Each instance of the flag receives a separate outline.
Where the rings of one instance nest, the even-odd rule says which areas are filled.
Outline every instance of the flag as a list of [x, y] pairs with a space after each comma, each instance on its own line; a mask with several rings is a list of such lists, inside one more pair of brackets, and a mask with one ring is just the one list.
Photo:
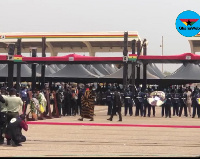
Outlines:
[[14, 55], [14, 60], [13, 58], [14, 62], [22, 62], [22, 56], [20, 55]]
[[136, 61], [137, 59], [137, 55], [129, 55], [128, 57], [128, 61]]

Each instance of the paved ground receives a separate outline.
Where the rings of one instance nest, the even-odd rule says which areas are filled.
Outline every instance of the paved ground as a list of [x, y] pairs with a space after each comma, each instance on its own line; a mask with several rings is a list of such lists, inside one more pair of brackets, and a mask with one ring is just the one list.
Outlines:
[[[194, 128], [188, 128], [185, 126], [200, 126], [200, 118], [182, 117], [162, 118], [160, 114], [161, 110], [161, 107], [156, 107], [156, 117], [145, 117], [123, 116], [123, 122], [118, 122], [118, 116], [114, 116], [113, 122], [105, 120], [109, 117], [106, 115], [107, 111], [107, 107], [103, 106], [95, 106], [95, 116], [94, 121], [89, 121], [88, 119], [84, 119], [84, 121], [78, 121], [79, 116], [64, 117], [37, 121], [38, 122], [69, 123], [69, 125], [41, 125], [29, 124], [29, 128], [28, 132], [22, 131], [27, 138], [27, 140], [22, 146], [18, 147], [7, 146], [6, 144], [0, 146], [0, 157], [54, 157], [52, 156], [61, 157], [139, 157], [193, 157], [200, 156], [200, 127]], [[165, 127], [161, 127], [168, 125], [175, 125], [177, 128]], [[82, 125], [88, 123], [93, 124], [92, 126]], [[98, 126], [98, 124], [104, 124], [104, 126]], [[119, 124], [118, 126], [114, 126], [111, 124]], [[186, 128], [178, 128], [180, 125]], [[153, 127], [146, 127], [150, 125]], [[124, 126], [121, 124], [127, 124]], [[159, 125], [159, 127], [155, 126]]]

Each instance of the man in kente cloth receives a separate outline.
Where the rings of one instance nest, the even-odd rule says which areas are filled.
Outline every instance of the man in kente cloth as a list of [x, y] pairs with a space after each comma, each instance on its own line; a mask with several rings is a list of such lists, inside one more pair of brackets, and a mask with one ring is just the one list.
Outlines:
[[90, 86], [86, 86], [86, 89], [84, 94], [81, 98], [81, 107], [82, 105], [81, 113], [81, 118], [80, 118], [77, 120], [83, 121], [83, 118], [87, 118], [91, 120], [89, 121], [93, 121], [94, 120], [93, 115], [94, 117], [94, 112], [95, 98], [95, 94], [93, 90], [92, 91], [92, 86], [88, 87]]

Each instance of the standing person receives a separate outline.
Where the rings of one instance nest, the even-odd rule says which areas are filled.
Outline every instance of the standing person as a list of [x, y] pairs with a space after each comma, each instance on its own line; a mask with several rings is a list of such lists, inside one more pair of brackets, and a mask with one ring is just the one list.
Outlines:
[[[16, 94], [16, 89], [12, 88], [9, 91], [9, 96], [7, 98], [7, 125], [10, 122], [12, 118], [17, 118], [15, 117], [19, 116], [19, 112], [20, 112], [22, 108], [23, 102], [20, 97], [17, 97]], [[10, 140], [7, 140], [7, 145], [10, 145]]]
[[131, 91], [130, 92], [130, 88], [127, 88], [126, 92], [124, 94], [124, 98], [125, 110], [124, 114], [125, 112], [125, 117], [127, 114], [128, 109], [129, 111], [129, 115], [132, 116], [133, 114], [133, 108], [132, 110], [133, 104], [133, 95]]
[[16, 89], [12, 88], [11, 88], [9, 92], [9, 96], [7, 98], [7, 105], [8, 103], [7, 110], [7, 123], [9, 123], [11, 119], [16, 117], [19, 116], [19, 112], [20, 112], [22, 108], [23, 102], [20, 97], [17, 97], [16, 94]]
[[165, 109], [165, 115], [166, 119], [167, 117], [171, 118], [171, 112], [172, 100], [172, 96], [169, 89], [166, 91], [166, 96]]
[[58, 108], [59, 116], [64, 115], [63, 110], [63, 105], [64, 97], [64, 93], [61, 87], [59, 87], [59, 88], [56, 92], [56, 96], [57, 104]]
[[77, 113], [78, 115], [78, 109], [77, 105], [78, 93], [77, 95], [78, 91], [75, 89], [77, 88], [72, 88], [71, 92], [72, 94], [71, 102], [72, 108], [72, 115], [75, 116], [76, 116]]
[[25, 120], [25, 114], [23, 114], [21, 115], [16, 117], [11, 119], [11, 120], [8, 124], [7, 129], [6, 127], [6, 132], [5, 137], [6, 135], [7, 140], [11, 142], [12, 146], [16, 147], [17, 146], [23, 146], [19, 143], [27, 141], [26, 140], [26, 138], [23, 134], [22, 136], [22, 130], [23, 128], [26, 132], [28, 130], [28, 126]]
[[196, 89], [195, 88], [195, 93], [194, 94], [192, 103], [193, 105], [193, 112], [192, 117], [193, 119], [196, 115], [196, 113], [199, 119], [200, 117], [200, 105], [197, 101], [199, 97], [200, 99], [200, 90]]
[[[161, 112], [161, 116], [163, 117], [165, 113], [166, 109], [165, 111], [166, 105], [166, 103], [163, 103], [161, 107], [162, 107]], [[165, 87], [163, 91], [165, 94], [166, 96], [166, 89]]]
[[81, 103], [81, 99], [84, 94], [84, 89], [83, 88], [79, 88], [81, 89], [77, 92], [80, 92], [78, 93], [77, 106], [79, 110], [78, 113], [79, 111], [79, 115], [81, 115], [81, 107], [82, 109]]
[[27, 107], [28, 101], [28, 90], [27, 90], [25, 85], [23, 85], [21, 90], [20, 91], [20, 96], [23, 102], [22, 112], [25, 114], [26, 114]]
[[46, 119], [44, 117], [44, 110], [46, 110], [47, 102], [47, 101], [43, 93], [38, 90], [36, 90], [36, 98], [39, 102], [41, 112], [40, 113], [40, 117], [37, 119], [42, 120]]
[[88, 118], [91, 120], [89, 121], [94, 121], [94, 117], [93, 119], [94, 113], [95, 97], [93, 89], [92, 91], [92, 86], [88, 87], [90, 86], [86, 86], [86, 90], [84, 94], [81, 99], [82, 110], [81, 111], [81, 118], [77, 119], [80, 121], [83, 121], [83, 118]]
[[180, 94], [179, 94], [177, 89], [175, 88], [173, 96], [172, 95], [173, 101], [173, 116], [176, 116], [174, 115], [178, 116], [179, 114], [178, 115], [180, 104]]
[[179, 117], [181, 117], [183, 108], [184, 108], [184, 116], [188, 117], [186, 116], [188, 116], [187, 113], [187, 108], [186, 103], [187, 97], [186, 90], [184, 90], [184, 92], [180, 94], [180, 104]]
[[148, 89], [145, 89], [144, 96], [144, 103], [143, 116], [146, 117], [147, 111], [151, 105], [148, 103], [148, 98], [150, 97], [150, 93], [149, 93]]
[[138, 91], [136, 95], [135, 103], [136, 105], [135, 116], [139, 116], [139, 111], [140, 113], [141, 118], [143, 115], [143, 105], [144, 101], [143, 96], [144, 96], [143, 92], [142, 92], [140, 87], [139, 86]]
[[188, 87], [186, 90], [186, 96], [187, 94], [186, 101], [186, 106], [188, 110], [188, 114], [191, 118], [191, 112], [192, 98], [192, 93], [190, 89]]
[[71, 112], [71, 101], [72, 95], [69, 87], [67, 87], [65, 92], [64, 95], [64, 108], [63, 112], [65, 113], [62, 113], [66, 116], [71, 116], [72, 115]]
[[5, 134], [5, 131], [7, 123], [7, 96], [5, 95], [6, 93], [6, 88], [4, 87], [1, 88], [0, 101], [0, 145], [4, 143], [4, 139], [3, 134]]
[[122, 117], [121, 110], [122, 104], [121, 99], [120, 92], [118, 92], [115, 88], [114, 97], [113, 104], [113, 108], [112, 113], [109, 119], [106, 119], [112, 121], [113, 117], [115, 113], [116, 112], [117, 112], [119, 116], [119, 120], [117, 121], [122, 121]]
[[106, 103], [108, 106], [108, 108], [107, 115], [111, 115], [113, 107], [113, 91], [112, 93], [109, 87], [106, 93]]

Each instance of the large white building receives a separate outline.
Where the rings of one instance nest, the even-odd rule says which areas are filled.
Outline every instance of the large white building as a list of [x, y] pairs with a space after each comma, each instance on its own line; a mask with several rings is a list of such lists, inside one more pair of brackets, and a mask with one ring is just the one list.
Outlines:
[[197, 34], [197, 35], [193, 37], [189, 37], [188, 40], [190, 44], [191, 49], [191, 53], [193, 53], [200, 52], [200, 33]]
[[[37, 52], [40, 53], [42, 52], [42, 37], [46, 37], [46, 53], [50, 53], [52, 57], [53, 56], [57, 56], [59, 52], [60, 53], [68, 53], [85, 52], [89, 52], [90, 57], [91, 56], [95, 56], [96, 51], [97, 52], [123, 52], [124, 40], [124, 32], [121, 31], [117, 32], [97, 32], [63, 33], [40, 33], [35, 32], [27, 33], [22, 32], [8, 33], [0, 33], [1, 38], [0, 39], [0, 53], [7, 53], [7, 44], [10, 43], [16, 43], [18, 38], [22, 38], [22, 48], [21, 52], [24, 53], [29, 53], [30, 51], [30, 47], [37, 47]], [[138, 32], [134, 31], [128, 31], [128, 51], [132, 52], [131, 51], [131, 42], [134, 38], [136, 40], [140, 39]]]

